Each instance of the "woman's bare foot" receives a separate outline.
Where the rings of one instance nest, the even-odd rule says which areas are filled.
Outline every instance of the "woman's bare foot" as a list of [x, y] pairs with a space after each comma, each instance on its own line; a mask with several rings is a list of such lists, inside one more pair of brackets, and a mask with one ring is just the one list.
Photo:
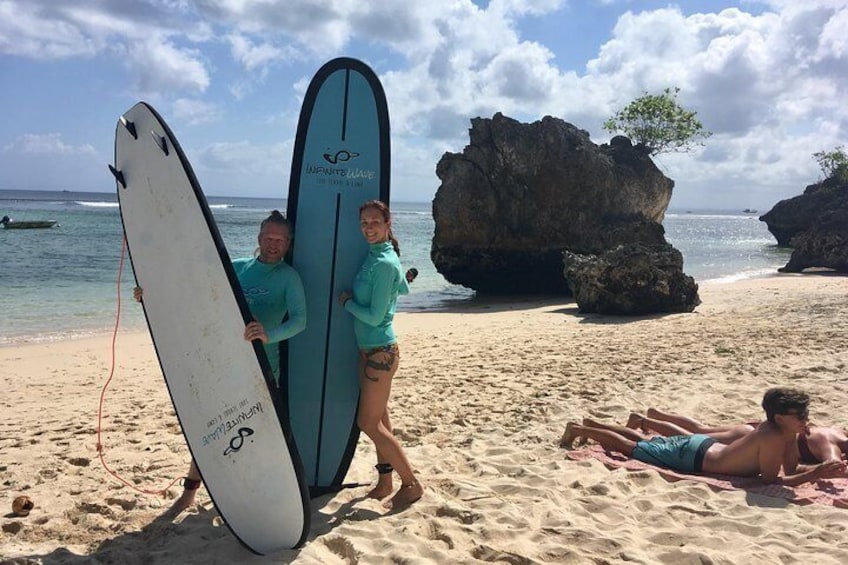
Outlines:
[[372, 499], [381, 499], [390, 495], [393, 490], [393, 485], [391, 475], [385, 474], [379, 476], [377, 484], [366, 496]]
[[573, 425], [577, 425], [573, 422], [568, 422], [565, 429], [564, 433], [559, 442], [559, 446], [565, 448], [572, 448], [574, 440], [576, 439], [576, 435], [573, 429]]
[[391, 510], [397, 510], [410, 505], [420, 499], [423, 495], [424, 489], [420, 482], [416, 481], [405, 485], [402, 485], [395, 495], [389, 500], [383, 503], [384, 508]]

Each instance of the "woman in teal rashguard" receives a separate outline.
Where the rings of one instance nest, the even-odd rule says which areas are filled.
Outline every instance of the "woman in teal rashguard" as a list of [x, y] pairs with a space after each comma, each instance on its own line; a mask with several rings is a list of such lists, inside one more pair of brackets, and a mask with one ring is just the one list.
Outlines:
[[[236, 259], [232, 263], [235, 272], [254, 320], [245, 325], [244, 339], [248, 341], [258, 340], [262, 342], [272, 369], [275, 382], [279, 385], [279, 342], [290, 338], [304, 330], [306, 326], [306, 309], [303, 285], [299, 274], [283, 260], [290, 248], [291, 236], [291, 227], [287, 219], [275, 209], [268, 217], [261, 222], [258, 238], [258, 250], [254, 257]], [[192, 505], [202, 480], [193, 460], [184, 482], [184, 492], [165, 514], [173, 516]], [[135, 288], [135, 298], [140, 301], [142, 297], [142, 289]], [[288, 319], [283, 321], [287, 312]]]
[[339, 302], [354, 318], [354, 330], [360, 354], [359, 374], [361, 389], [357, 425], [374, 442], [377, 453], [378, 484], [367, 496], [374, 498], [384, 498], [393, 491], [391, 474], [394, 469], [402, 480], [401, 489], [383, 506], [395, 509], [411, 504], [423, 495], [423, 487], [417, 479], [400, 444], [393, 435], [387, 407], [393, 377], [399, 367], [399, 351], [392, 324], [398, 295], [408, 293], [407, 280], [400, 266], [397, 242], [392, 235], [390, 214], [387, 205], [374, 199], [363, 204], [360, 209], [360, 225], [362, 234], [369, 245], [369, 253], [354, 280], [352, 292], [346, 290], [340, 294]]

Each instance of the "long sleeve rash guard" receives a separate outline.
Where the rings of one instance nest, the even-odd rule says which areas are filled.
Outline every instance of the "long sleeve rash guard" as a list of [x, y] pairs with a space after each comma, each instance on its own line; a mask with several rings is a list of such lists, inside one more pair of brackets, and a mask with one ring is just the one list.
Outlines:
[[355, 317], [354, 328], [358, 347], [362, 350], [388, 345], [397, 342], [392, 325], [398, 295], [408, 293], [409, 288], [402, 271], [400, 261], [390, 242], [370, 244], [368, 254], [353, 282], [353, 298], [345, 303], [345, 309]]
[[[255, 319], [262, 324], [268, 337], [268, 342], [264, 347], [276, 381], [279, 382], [280, 363], [278, 342], [291, 338], [306, 328], [306, 304], [303, 286], [300, 276], [291, 266], [284, 262], [269, 264], [263, 263], [253, 257], [233, 260], [234, 268], [250, 310]], [[290, 316], [283, 322], [286, 312]]]

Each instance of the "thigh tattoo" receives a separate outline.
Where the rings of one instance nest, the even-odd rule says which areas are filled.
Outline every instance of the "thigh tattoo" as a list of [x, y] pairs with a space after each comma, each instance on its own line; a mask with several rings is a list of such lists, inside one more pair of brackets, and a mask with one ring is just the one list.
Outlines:
[[379, 382], [379, 376], [372, 374], [368, 369], [373, 369], [373, 373], [380, 372], [390, 372], [398, 356], [398, 350], [396, 346], [387, 346], [385, 347], [377, 348], [367, 352], [366, 357], [365, 377], [370, 381], [375, 382]]

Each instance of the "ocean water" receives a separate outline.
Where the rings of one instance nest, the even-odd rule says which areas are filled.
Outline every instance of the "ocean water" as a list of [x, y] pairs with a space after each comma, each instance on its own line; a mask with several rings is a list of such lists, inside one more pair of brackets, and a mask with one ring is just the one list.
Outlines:
[[[141, 310], [132, 299], [133, 275], [127, 260], [119, 277], [122, 237], [120, 216], [114, 193], [97, 193], [0, 190], [0, 214], [20, 220], [55, 219], [60, 226], [42, 230], [0, 230], [0, 346], [25, 341], [42, 341], [97, 334], [114, 327], [120, 298], [120, 329], [131, 330], [145, 327]], [[777, 248], [775, 240], [755, 215], [732, 212], [694, 210], [668, 213], [665, 220], [666, 237], [684, 255], [684, 271], [700, 282], [711, 280], [734, 280], [770, 274], [788, 261], [790, 251]], [[401, 243], [401, 260], [405, 268], [414, 266], [420, 271], [410, 294], [399, 301], [399, 310], [415, 311], [474, 301], [474, 292], [447, 282], [432, 265], [429, 256], [434, 227], [430, 203], [392, 203], [394, 231]], [[285, 210], [285, 200], [232, 197], [207, 197], [230, 257], [250, 256], [254, 251], [258, 224], [271, 209]]]

